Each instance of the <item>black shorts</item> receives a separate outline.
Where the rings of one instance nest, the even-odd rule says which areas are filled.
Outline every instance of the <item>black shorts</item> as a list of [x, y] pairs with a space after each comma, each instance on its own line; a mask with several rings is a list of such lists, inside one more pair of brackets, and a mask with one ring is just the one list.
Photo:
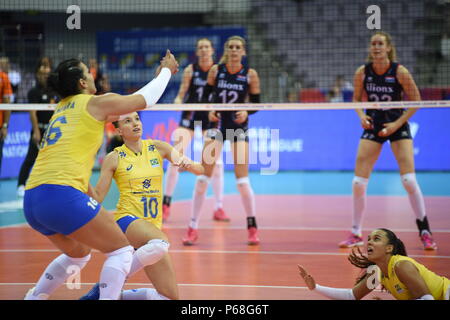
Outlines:
[[215, 140], [220, 139], [224, 142], [228, 139], [232, 144], [233, 142], [244, 141], [249, 142], [248, 127], [248, 120], [241, 124], [236, 124], [233, 120], [228, 118], [224, 118], [220, 123], [217, 128], [217, 123], [210, 123], [210, 127], [207, 132], [207, 137]]
[[194, 131], [196, 125], [201, 125], [203, 131], [207, 130], [209, 127], [208, 111], [184, 111], [183, 110], [181, 119], [178, 126], [183, 127]]
[[361, 139], [365, 139], [373, 141], [382, 144], [388, 140], [391, 142], [404, 139], [412, 139], [410, 128], [408, 123], [405, 123], [402, 127], [392, 134], [386, 137], [382, 137], [378, 136], [378, 134], [384, 127], [381, 125], [376, 126], [375, 124], [374, 129], [365, 129], [362, 134]]

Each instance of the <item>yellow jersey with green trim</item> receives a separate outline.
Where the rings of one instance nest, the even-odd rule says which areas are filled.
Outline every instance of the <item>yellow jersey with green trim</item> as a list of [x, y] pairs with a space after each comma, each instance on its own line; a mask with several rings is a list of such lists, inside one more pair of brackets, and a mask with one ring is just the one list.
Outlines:
[[445, 277], [436, 274], [428, 269], [423, 265], [417, 262], [412, 258], [400, 255], [395, 255], [390, 258], [388, 266], [388, 276], [381, 274], [381, 283], [397, 300], [409, 300], [414, 298], [406, 287], [398, 278], [395, 272], [395, 265], [401, 261], [408, 261], [414, 264], [414, 265], [418, 270], [421, 276], [425, 282], [431, 294], [435, 300], [442, 300], [446, 299], [446, 295], [450, 287], [450, 280]]
[[151, 140], [142, 140], [142, 148], [141, 152], [137, 154], [128, 148], [125, 144], [113, 150], [118, 153], [118, 164], [114, 174], [114, 178], [118, 187], [120, 195], [115, 216], [116, 221], [128, 215], [134, 216], [148, 221], [152, 223], [160, 229], [162, 225], [162, 210], [163, 178], [164, 173], [163, 168], [163, 160], [153, 141]]
[[52, 184], [70, 186], [81, 191], [81, 192], [86, 193], [97, 153], [103, 141], [105, 122], [96, 119], [87, 111], [87, 104], [94, 95], [82, 94], [77, 94], [63, 99], [57, 104], [54, 113], [49, 122], [49, 126], [43, 136], [38, 155], [26, 185], [26, 190], [31, 189], [43, 184]]

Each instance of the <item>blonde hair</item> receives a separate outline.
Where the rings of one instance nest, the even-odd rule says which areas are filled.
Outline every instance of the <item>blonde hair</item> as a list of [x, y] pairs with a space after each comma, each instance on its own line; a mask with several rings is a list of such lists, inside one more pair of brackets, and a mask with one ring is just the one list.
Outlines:
[[219, 62], [219, 64], [227, 63], [228, 59], [228, 54], [227, 54], [229, 42], [233, 40], [237, 40], [241, 42], [245, 50], [246, 46], [246, 40], [240, 36], [235, 35], [228, 38], [224, 45], [224, 52]]
[[[382, 31], [376, 31], [371, 37], [371, 38], [376, 35], [384, 36], [386, 41], [386, 43], [391, 49], [388, 53], [388, 59], [392, 62], [396, 61], [397, 60], [397, 56], [396, 49], [395, 45], [390, 34], [386, 32]], [[370, 51], [368, 55], [367, 61], [372, 62], [373, 60], [373, 58], [371, 56]]]
[[199, 38], [196, 42], [196, 48], [197, 48], [200, 42], [201, 41], [205, 40], [209, 42], [211, 46], [212, 47], [213, 47], [213, 43], [212, 42], [209, 38], [203, 37], [204, 38]]

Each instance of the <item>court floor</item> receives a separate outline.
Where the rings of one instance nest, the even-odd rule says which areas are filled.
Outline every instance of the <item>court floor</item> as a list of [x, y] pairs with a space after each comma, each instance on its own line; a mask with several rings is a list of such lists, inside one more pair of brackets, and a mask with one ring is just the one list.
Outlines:
[[[347, 236], [351, 220], [351, 172], [284, 172], [274, 176], [261, 176], [255, 173], [250, 176], [256, 196], [258, 224], [261, 242], [260, 246], [247, 246], [246, 241], [245, 215], [235, 184], [233, 172], [226, 172], [224, 207], [231, 219], [228, 223], [212, 221], [214, 199], [210, 196], [204, 203], [200, 224], [198, 244], [187, 248], [182, 245], [181, 239], [185, 234], [190, 213], [190, 200], [195, 179], [191, 174], [181, 174], [174, 196], [171, 215], [163, 227], [171, 242], [170, 253], [174, 262], [181, 299], [210, 300], [307, 300], [324, 298], [306, 288], [297, 271], [297, 264], [304, 265], [320, 285], [351, 288], [360, 271], [346, 260], [350, 249], [339, 249], [336, 244]], [[450, 172], [417, 173], [417, 177], [423, 191], [430, 223], [435, 239], [439, 247], [437, 251], [424, 251], [419, 240], [414, 217], [397, 172], [375, 172], [369, 183], [367, 209], [364, 218], [363, 238], [374, 228], [383, 227], [391, 229], [404, 241], [409, 255], [438, 274], [450, 278]], [[33, 286], [49, 262], [60, 254], [47, 239], [28, 227], [23, 217], [21, 201], [15, 194], [17, 181], [4, 179], [0, 184], [0, 300], [22, 299], [27, 290]], [[91, 262], [83, 269], [80, 279], [81, 287], [62, 286], [54, 294], [51, 299], [76, 299], [87, 291], [90, 286], [97, 281], [104, 257], [101, 253], [94, 251]], [[147, 287], [151, 286], [144, 273], [140, 272], [128, 280], [126, 288]], [[103, 205], [108, 209], [113, 209], [117, 200], [117, 190], [114, 185]], [[385, 299], [393, 299], [390, 295], [384, 292], [375, 291], [365, 299], [371, 299], [375, 296]], [[94, 173], [92, 183], [98, 178], [98, 173]]]

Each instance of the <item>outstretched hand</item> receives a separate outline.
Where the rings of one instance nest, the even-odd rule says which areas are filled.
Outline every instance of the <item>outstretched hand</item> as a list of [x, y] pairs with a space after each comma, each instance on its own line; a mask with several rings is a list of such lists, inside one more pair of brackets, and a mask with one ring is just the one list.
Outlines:
[[316, 284], [314, 278], [309, 274], [308, 273], [304, 267], [300, 265], [298, 265], [299, 273], [300, 275], [304, 280], [307, 286], [310, 290], [314, 290], [316, 286]]
[[171, 53], [169, 49], [166, 51], [166, 55], [161, 59], [160, 66], [160, 68], [164, 68], [165, 67], [169, 68], [172, 74], [173, 75], [177, 73], [179, 65], [173, 54]]

